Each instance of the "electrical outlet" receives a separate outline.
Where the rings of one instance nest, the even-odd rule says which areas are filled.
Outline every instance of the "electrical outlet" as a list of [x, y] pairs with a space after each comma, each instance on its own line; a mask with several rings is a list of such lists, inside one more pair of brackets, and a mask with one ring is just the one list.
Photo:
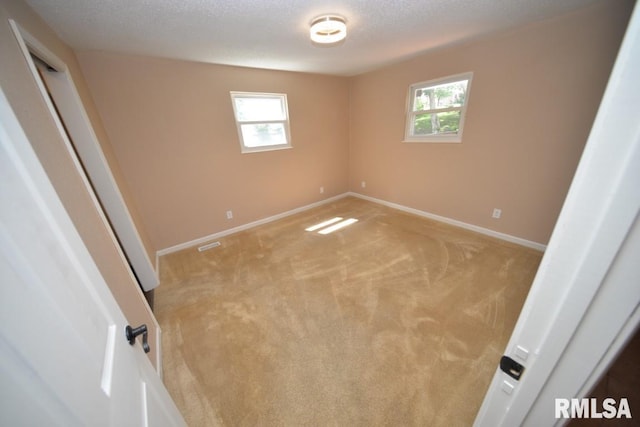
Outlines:
[[324, 188], [325, 187], [321, 186], [319, 192], [320, 190], [320, 194], [323, 194], [324, 192]]
[[493, 210], [492, 217], [495, 219], [499, 219], [501, 216], [501, 209], [495, 208]]
[[230, 220], [231, 219], [233, 218], [233, 212], [230, 210], [226, 212], [226, 218]]
[[366, 188], [366, 181], [362, 181], [361, 183], [361, 187], [364, 188]]

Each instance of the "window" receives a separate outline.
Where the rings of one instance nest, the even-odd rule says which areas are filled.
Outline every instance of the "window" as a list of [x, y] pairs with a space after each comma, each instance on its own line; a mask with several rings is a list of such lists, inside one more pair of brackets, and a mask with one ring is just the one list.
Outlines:
[[286, 94], [253, 93], [243, 92], [231, 92], [231, 96], [242, 153], [291, 148], [287, 101]]
[[472, 73], [466, 73], [441, 79], [418, 83], [411, 85], [409, 89], [406, 127], [404, 142], [461, 142], [465, 114], [472, 77]]

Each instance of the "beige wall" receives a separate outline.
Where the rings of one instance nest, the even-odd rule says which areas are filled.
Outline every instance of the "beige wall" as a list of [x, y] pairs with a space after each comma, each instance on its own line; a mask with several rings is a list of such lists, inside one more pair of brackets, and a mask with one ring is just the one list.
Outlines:
[[[151, 313], [147, 311], [143, 296], [129, 272], [97, 212], [84, 184], [74, 166], [68, 152], [48, 111], [7, 20], [13, 19], [67, 64], [89, 116], [117, 179], [120, 172], [111, 152], [100, 121], [73, 53], [34, 12], [18, 0], [4, 0], [0, 5], [0, 85], [69, 214], [130, 323], [137, 325], [145, 322], [149, 327], [152, 352], [148, 355], [155, 363], [155, 328]], [[119, 181], [126, 196], [125, 182]]]
[[[351, 84], [350, 135], [350, 190], [540, 243], [547, 243], [589, 133], [632, 7], [633, 1], [602, 1], [582, 11], [418, 57], [408, 61], [353, 78]], [[462, 144], [406, 144], [401, 142], [404, 134], [406, 97], [409, 84], [468, 71], [474, 72]], [[502, 209], [502, 219], [491, 219], [493, 207]], [[366, 181], [366, 189], [360, 187], [361, 181]]]
[[[280, 213], [347, 191], [348, 143], [348, 78], [234, 67], [88, 51], [76, 53], [103, 120], [124, 175], [138, 203], [154, 247], [159, 250]], [[293, 149], [241, 155], [229, 91], [246, 91], [287, 93]], [[225, 212], [233, 210], [234, 220], [226, 220]], [[325, 190], [323, 195], [318, 191], [322, 185]]]
[[[89, 51], [76, 53], [103, 120], [125, 178], [141, 211], [155, 251], [293, 209], [349, 190], [540, 243], [546, 244], [564, 199], [590, 129], [633, 4], [632, 0], [603, 1], [574, 13], [413, 58], [408, 61], [351, 78], [336, 77], [232, 67]], [[469, 71], [474, 74], [463, 144], [402, 144], [407, 89], [411, 83]], [[228, 92], [232, 90], [288, 93], [294, 149], [241, 155]], [[492, 208], [502, 208], [502, 219], [491, 219]], [[234, 210], [234, 220], [225, 219], [226, 210]], [[325, 194], [319, 195], [319, 186], [325, 186]]]

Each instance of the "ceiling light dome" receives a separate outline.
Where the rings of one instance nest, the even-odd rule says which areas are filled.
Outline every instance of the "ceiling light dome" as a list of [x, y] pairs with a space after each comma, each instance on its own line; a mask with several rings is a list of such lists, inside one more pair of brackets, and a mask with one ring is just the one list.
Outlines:
[[310, 37], [313, 42], [323, 44], [333, 44], [341, 41], [345, 39], [347, 32], [346, 19], [338, 15], [323, 15], [315, 18], [311, 21]]

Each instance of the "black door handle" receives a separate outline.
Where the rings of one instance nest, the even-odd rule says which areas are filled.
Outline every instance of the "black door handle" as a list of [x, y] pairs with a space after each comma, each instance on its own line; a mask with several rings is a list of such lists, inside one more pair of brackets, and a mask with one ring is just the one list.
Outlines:
[[150, 351], [150, 347], [148, 343], [148, 332], [146, 324], [143, 324], [137, 328], [133, 328], [129, 325], [126, 326], [125, 331], [126, 338], [131, 346], [135, 344], [135, 340], [137, 336], [142, 334], [142, 345], [146, 354]]

